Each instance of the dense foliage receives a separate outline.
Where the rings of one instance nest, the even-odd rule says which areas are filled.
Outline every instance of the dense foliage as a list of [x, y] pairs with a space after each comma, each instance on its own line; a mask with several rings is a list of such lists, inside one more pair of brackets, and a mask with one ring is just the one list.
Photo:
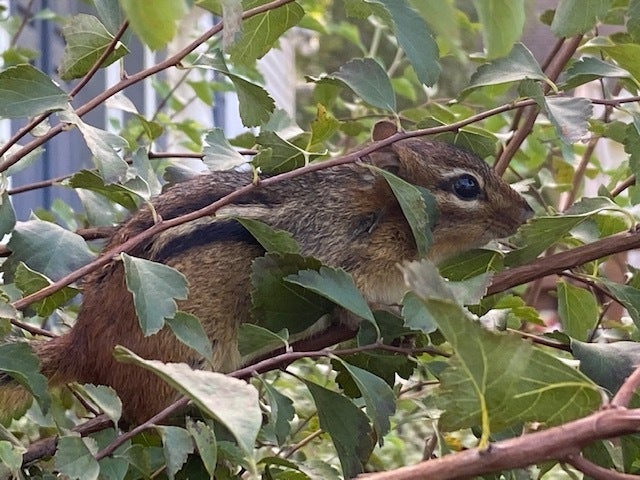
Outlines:
[[[432, 1], [428, 0], [195, 0], [118, 1], [95, 0], [83, 6], [91, 11], [68, 18], [48, 10], [15, 9], [1, 24], [9, 39], [0, 74], [0, 117], [27, 122], [0, 147], [0, 233], [7, 235], [0, 313], [0, 368], [28, 388], [35, 399], [30, 409], [0, 426], [0, 477], [51, 478], [57, 472], [69, 478], [217, 478], [330, 479], [417, 465], [393, 478], [450, 478], [460, 475], [511, 478], [555, 478], [566, 474], [598, 476], [611, 469], [638, 474], [640, 461], [640, 411], [631, 408], [638, 379], [630, 376], [640, 357], [640, 278], [627, 253], [640, 245], [635, 228], [640, 189], [634, 185], [640, 158], [640, 0], [561, 0], [539, 17], [525, 0]], [[101, 234], [160, 191], [162, 182], [192, 176], [193, 159], [202, 159], [202, 169], [232, 168], [246, 162], [282, 183], [331, 157], [354, 162], [375, 121], [387, 118], [402, 128], [391, 140], [421, 134], [454, 143], [485, 158], [525, 196], [537, 214], [507, 245], [492, 244], [435, 267], [423, 261], [403, 266], [410, 291], [397, 315], [371, 310], [346, 272], [299, 258], [289, 237], [259, 224], [243, 224], [269, 250], [271, 262], [255, 262], [252, 302], [263, 318], [242, 330], [241, 348], [245, 354], [268, 343], [287, 351], [229, 376], [146, 359], [120, 347], [113, 354], [159, 375], [186, 396], [160, 417], [125, 431], [115, 428], [122, 408], [114, 392], [105, 386], [77, 385], [50, 393], [28, 343], [66, 330], [79, 312], [79, 279], [108, 261], [123, 261], [140, 322], [146, 335], [167, 327], [206, 359], [212, 353], [196, 317], [177, 311], [176, 301], [188, 293], [183, 276], [171, 268], [127, 255], [136, 239], [109, 257], [98, 257]], [[330, 353], [333, 336], [290, 349], [285, 317], [318, 300], [318, 312], [336, 304], [364, 318], [357, 336]], [[78, 129], [92, 155], [93, 168], [35, 185], [10, 184], [11, 176], [36, 162], [52, 140]], [[255, 61], [285, 41], [299, 45], [296, 119], [277, 109]], [[236, 91], [245, 132], [233, 138], [178, 115], [192, 103], [212, 104], [220, 92]], [[42, 19], [60, 27], [66, 46], [53, 79], [29, 63], [40, 54], [21, 42], [25, 24]], [[75, 100], [100, 68], [125, 60], [138, 41], [163, 59], [141, 71], [128, 71], [110, 88], [80, 105]], [[77, 192], [84, 209], [76, 212], [61, 200], [17, 223], [10, 199], [19, 192], [55, 184]], [[423, 195], [411, 185], [399, 183], [393, 188], [400, 201], [414, 206], [408, 218], [421, 248], [429, 248], [429, 216]], [[151, 77], [161, 101], [152, 116], [145, 116], [127, 97], [128, 89]], [[106, 103], [124, 115], [107, 131], [85, 123], [85, 114]], [[547, 33], [547, 59], [537, 61], [523, 36], [526, 27], [539, 26]], [[212, 29], [193, 33], [192, 43], [182, 44], [188, 17], [216, 14]], [[202, 416], [162, 427], [161, 420], [191, 401]], [[291, 285], [302, 287], [295, 298], [290, 297]], [[601, 409], [609, 401], [621, 409]], [[201, 211], [209, 216], [220, 204]]]

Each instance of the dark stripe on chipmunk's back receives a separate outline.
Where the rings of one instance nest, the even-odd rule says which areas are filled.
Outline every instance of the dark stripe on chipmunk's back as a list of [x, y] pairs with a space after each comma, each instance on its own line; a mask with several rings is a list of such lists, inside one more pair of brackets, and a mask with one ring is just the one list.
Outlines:
[[192, 248], [214, 243], [225, 242], [240, 242], [246, 244], [259, 246], [260, 245], [254, 237], [241, 224], [234, 220], [227, 220], [223, 221], [217, 221], [199, 226], [181, 235], [170, 239], [155, 253], [151, 259], [159, 262], [163, 262], [171, 258]]

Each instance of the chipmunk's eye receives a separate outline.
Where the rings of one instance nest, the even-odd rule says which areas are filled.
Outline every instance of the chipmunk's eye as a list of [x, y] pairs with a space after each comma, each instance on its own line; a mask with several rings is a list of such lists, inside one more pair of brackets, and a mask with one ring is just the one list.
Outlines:
[[475, 177], [469, 174], [464, 174], [452, 180], [452, 190], [461, 200], [473, 200], [479, 197], [482, 192], [479, 182]]

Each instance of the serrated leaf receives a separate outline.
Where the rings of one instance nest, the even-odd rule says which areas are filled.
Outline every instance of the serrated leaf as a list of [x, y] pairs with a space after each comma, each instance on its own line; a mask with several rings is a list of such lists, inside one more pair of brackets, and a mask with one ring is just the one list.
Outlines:
[[298, 333], [309, 327], [324, 315], [330, 312], [335, 308], [334, 304], [320, 295], [284, 280], [286, 276], [297, 273], [298, 271], [311, 269], [319, 270], [321, 266], [320, 262], [312, 258], [291, 254], [275, 254], [271, 253], [255, 259], [252, 265], [252, 272], [251, 277], [253, 288], [251, 293], [252, 301], [252, 315], [260, 326], [276, 332], [286, 329], [292, 334]]
[[427, 334], [435, 332], [437, 329], [437, 323], [427, 308], [426, 308], [422, 299], [412, 292], [407, 292], [404, 297], [402, 303], [402, 316], [407, 327], [416, 330], [420, 330]]
[[595, 214], [603, 210], [615, 210], [619, 208], [616, 204], [606, 197], [584, 198], [562, 215], [552, 216], [540, 216], [532, 219], [520, 228], [515, 242], [520, 245], [526, 245], [522, 248], [508, 253], [505, 258], [505, 265], [512, 266], [524, 263], [535, 258], [547, 248], [561, 239], [573, 229]]
[[270, 422], [273, 426], [277, 441], [279, 446], [283, 446], [291, 430], [291, 422], [295, 415], [295, 410], [293, 407], [293, 401], [288, 397], [281, 393], [262, 377], [258, 377], [263, 385], [267, 394], [270, 410], [269, 414]]
[[558, 4], [551, 25], [551, 29], [554, 34], [559, 37], [569, 37], [587, 32], [592, 29], [596, 25], [598, 18], [602, 17], [610, 8], [611, 4], [611, 0], [561, 0]]
[[[65, 49], [59, 69], [60, 76], [64, 81], [82, 77], [89, 71], [115, 38], [95, 16], [80, 13], [71, 17], [63, 24], [62, 33], [65, 39]], [[106, 67], [130, 52], [125, 45], [119, 42], [113, 52], [102, 62], [101, 67]]]
[[463, 93], [482, 86], [495, 85], [520, 81], [527, 79], [535, 80], [548, 81], [546, 77], [532, 53], [522, 43], [516, 43], [510, 53], [505, 57], [497, 59], [487, 64], [481, 65], [471, 77], [470, 84]]
[[165, 363], [153, 360], [145, 360], [123, 347], [117, 346], [114, 354], [119, 361], [133, 363], [151, 371], [189, 398], [204, 412], [221, 423], [233, 434], [239, 445], [245, 453], [251, 456], [262, 419], [258, 398], [258, 393], [256, 389], [245, 382], [219, 373], [199, 370], [193, 370], [186, 364]]
[[0, 370], [7, 373], [34, 395], [44, 413], [47, 411], [51, 402], [47, 387], [47, 378], [40, 373], [40, 363], [38, 358], [28, 344], [23, 342], [0, 345]]
[[300, 250], [299, 245], [290, 232], [273, 228], [261, 221], [249, 218], [234, 217], [258, 242], [264, 248], [266, 252], [280, 253], [282, 254], [287, 253], [298, 254]]
[[137, 0], [120, 0], [120, 4], [125, 12], [132, 28], [142, 41], [153, 50], [157, 50], [165, 47], [168, 42], [173, 39], [177, 32], [178, 22], [189, 11], [186, 0], [154, 0], [152, 9], [146, 2], [141, 2]]
[[585, 289], [561, 281], [557, 283], [558, 306], [558, 314], [563, 327], [563, 331], [572, 338], [577, 340], [586, 341], [592, 330], [596, 327], [599, 317], [599, 313], [598, 302], [592, 293]]
[[[43, 275], [29, 268], [21, 261], [16, 270], [14, 279], [16, 286], [25, 296], [29, 295], [49, 286], [52, 282]], [[58, 308], [64, 305], [79, 293], [79, 290], [72, 287], [67, 286], [39, 301], [32, 304], [38, 314], [43, 317], [48, 317]]]
[[138, 201], [140, 197], [137, 193], [123, 185], [114, 183], [108, 184], [98, 175], [94, 172], [87, 170], [80, 170], [67, 180], [66, 184], [73, 188], [79, 188], [88, 190], [99, 193], [108, 199], [121, 205], [131, 211], [135, 211], [138, 207]]
[[160, 427], [156, 427], [159, 431], [162, 438], [164, 457], [166, 462], [167, 474], [170, 479], [174, 479], [176, 474], [182, 467], [186, 461], [189, 454], [194, 453], [194, 443], [192, 437], [186, 429], [173, 426], [164, 426]]
[[343, 472], [344, 478], [352, 478], [364, 471], [364, 465], [370, 455], [374, 445], [371, 428], [366, 415], [347, 398], [339, 394], [322, 387], [312, 382], [305, 381], [306, 385], [313, 397], [318, 413], [321, 428], [330, 435], [339, 457]]
[[424, 261], [411, 263], [403, 268], [405, 280], [412, 290], [421, 297], [438, 324], [440, 331], [455, 351], [455, 355], [440, 376], [442, 392], [437, 401], [445, 411], [440, 419], [440, 425], [446, 432], [478, 425], [482, 426], [481, 446], [487, 446], [490, 432], [529, 421], [536, 421], [550, 425], [562, 423], [585, 415], [597, 409], [600, 402], [598, 388], [582, 374], [554, 357], [513, 336], [489, 332], [471, 319], [469, 314], [455, 302], [452, 292], [447, 292], [447, 286], [433, 266]]
[[345, 84], [357, 95], [363, 100], [371, 105], [388, 111], [395, 112], [396, 106], [396, 101], [394, 92], [389, 78], [383, 68], [374, 60], [370, 58], [354, 59], [341, 66], [338, 71], [327, 76], [326, 78], [340, 80]]
[[[255, 60], [264, 56], [287, 30], [298, 24], [304, 15], [304, 11], [301, 6], [293, 2], [254, 16], [242, 22], [242, 35], [229, 49], [231, 60], [234, 64], [252, 65]], [[263, 4], [259, 1], [253, 0], [243, 4], [244, 10]]]
[[204, 139], [204, 145], [203, 152], [204, 156], [203, 161], [212, 171], [221, 170], [226, 170], [231, 169], [248, 162], [245, 158], [233, 148], [224, 135], [223, 130], [216, 128], [207, 133]]
[[201, 421], [195, 421], [187, 417], [186, 423], [186, 427], [194, 441], [200, 457], [207, 471], [212, 479], [214, 476], [217, 460], [217, 444], [214, 432], [208, 425]]
[[165, 318], [171, 318], [175, 316], [177, 311], [177, 305], [175, 299], [183, 300], [187, 298], [188, 286], [186, 278], [179, 272], [173, 268], [166, 265], [135, 257], [122, 253], [127, 289], [132, 293], [135, 307], [139, 322], [145, 336], [156, 333], [164, 326]]
[[340, 362], [349, 373], [357, 386], [365, 402], [367, 410], [367, 414], [372, 420], [374, 428], [379, 445], [382, 446], [383, 438], [390, 430], [391, 425], [389, 419], [396, 411], [395, 396], [392, 390], [385, 381], [368, 371], [353, 365], [336, 356], [335, 361]]
[[100, 410], [117, 426], [122, 414], [122, 403], [115, 391], [110, 387], [103, 385], [84, 384], [82, 387], [83, 391]]
[[588, 122], [591, 118], [593, 113], [593, 107], [590, 99], [575, 97], [571, 98], [563, 97], [546, 97], [544, 102], [547, 115], [558, 135], [565, 143], [570, 144], [578, 142], [588, 134]]
[[263, 88], [237, 75], [230, 72], [220, 50], [215, 50], [212, 54], [199, 56], [199, 62], [194, 65], [195, 67], [212, 69], [220, 72], [227, 76], [234, 86], [238, 96], [240, 115], [243, 125], [247, 127], [253, 127], [261, 125], [267, 122], [275, 108], [275, 102]]
[[595, 382], [608, 390], [610, 394], [615, 394], [629, 376], [640, 364], [640, 344], [628, 341], [622, 341], [611, 343], [585, 343], [571, 338], [571, 349], [574, 357], [580, 360], [580, 370]]
[[640, 54], [640, 45], [633, 43], [615, 43], [601, 41], [587, 44], [585, 51], [594, 51], [600, 54], [604, 54], [612, 59], [621, 67], [628, 71], [637, 82], [640, 77], [640, 66], [636, 60]]
[[165, 318], [165, 321], [177, 338], [183, 343], [191, 348], [210, 361], [212, 360], [213, 351], [211, 342], [204, 329], [200, 320], [195, 316], [189, 313], [181, 311], [177, 311], [173, 317]]
[[[54, 456], [56, 470], [71, 479], [86, 480], [98, 479], [100, 471], [100, 467], [94, 456], [97, 451], [95, 440], [88, 438], [83, 439], [79, 436], [73, 436], [67, 435], [58, 438], [56, 454]], [[91, 450], [86, 444], [93, 444]]]
[[432, 86], [437, 82], [441, 69], [439, 62], [439, 49], [433, 34], [424, 20], [416, 10], [405, 0], [366, 0], [367, 2], [382, 4], [392, 16], [395, 36], [400, 46], [404, 51], [421, 83]]
[[44, 275], [51, 280], [56, 281], [92, 261], [96, 257], [88, 247], [82, 237], [55, 224], [39, 220], [30, 220], [26, 222], [17, 222], [8, 246], [12, 253], [12, 261], [22, 261], [30, 268]]
[[317, 271], [312, 269], [299, 271], [297, 274], [289, 275], [284, 279], [288, 282], [298, 285], [307, 289], [330, 300], [340, 306], [375, 325], [376, 323], [375, 318], [372, 312], [362, 294], [357, 288], [350, 274], [340, 268], [335, 268], [323, 266]]
[[271, 131], [263, 130], [256, 139], [260, 145], [269, 150], [268, 155], [264, 156], [259, 154], [255, 156], [252, 162], [255, 167], [268, 174], [276, 174], [288, 171], [304, 166], [307, 162], [304, 151], [290, 142], [282, 138], [277, 134]]
[[482, 32], [484, 47], [487, 59], [492, 59], [502, 57], [508, 54], [512, 47], [521, 36], [525, 22], [525, 4], [524, 0], [474, 0], [473, 3], [482, 26]]
[[437, 220], [437, 204], [435, 198], [428, 190], [411, 184], [391, 173], [385, 170], [372, 166], [367, 167], [383, 176], [389, 185], [399, 203], [403, 213], [410, 227], [416, 242], [419, 257], [425, 257], [433, 242], [433, 236], [431, 230]]
[[65, 109], [70, 101], [68, 95], [56, 85], [52, 81], [50, 77], [29, 64], [23, 64], [8, 68], [0, 73], [0, 118], [19, 118], [35, 116], [47, 112]]

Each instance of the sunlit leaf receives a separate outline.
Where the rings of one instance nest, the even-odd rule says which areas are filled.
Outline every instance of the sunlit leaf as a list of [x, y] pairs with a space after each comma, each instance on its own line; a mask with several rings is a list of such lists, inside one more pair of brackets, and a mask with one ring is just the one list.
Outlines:
[[[84, 14], [78, 14], [68, 19], [62, 27], [62, 33], [65, 39], [65, 51], [59, 69], [60, 76], [65, 81], [84, 76], [93, 66], [112, 42], [114, 37], [95, 16]], [[100, 67], [106, 67], [125, 55], [130, 51], [122, 43], [118, 42], [115, 49], [102, 63]]]
[[249, 454], [253, 451], [254, 443], [261, 425], [262, 418], [256, 389], [245, 382], [219, 373], [192, 369], [188, 365], [181, 363], [164, 363], [159, 361], [143, 359], [125, 348], [119, 346], [114, 350], [117, 360], [135, 364], [150, 370], [190, 399], [204, 412], [214, 418], [226, 427], [234, 436], [245, 453]]
[[590, 334], [592, 329], [596, 327], [599, 317], [598, 303], [595, 297], [589, 290], [575, 286], [562, 281], [557, 283], [558, 307], [558, 314], [563, 327], [563, 331], [572, 338], [583, 341], [586, 341]]
[[474, 0], [473, 3], [478, 14], [479, 19], [482, 26], [482, 32], [487, 59], [492, 59], [501, 57], [507, 55], [513, 46], [520, 38], [522, 34], [526, 16], [525, 11], [525, 4], [524, 0]]
[[165, 47], [168, 42], [173, 39], [177, 32], [178, 23], [188, 11], [187, 1], [183, 0], [154, 0], [152, 9], [146, 2], [141, 2], [137, 0], [120, 0], [120, 4], [124, 10], [131, 25], [131, 27], [146, 45], [153, 50], [157, 50]]
[[596, 25], [598, 18], [602, 17], [609, 9], [611, 5], [611, 0], [561, 0], [556, 8], [551, 27], [554, 34], [559, 37], [569, 37], [589, 31]]

